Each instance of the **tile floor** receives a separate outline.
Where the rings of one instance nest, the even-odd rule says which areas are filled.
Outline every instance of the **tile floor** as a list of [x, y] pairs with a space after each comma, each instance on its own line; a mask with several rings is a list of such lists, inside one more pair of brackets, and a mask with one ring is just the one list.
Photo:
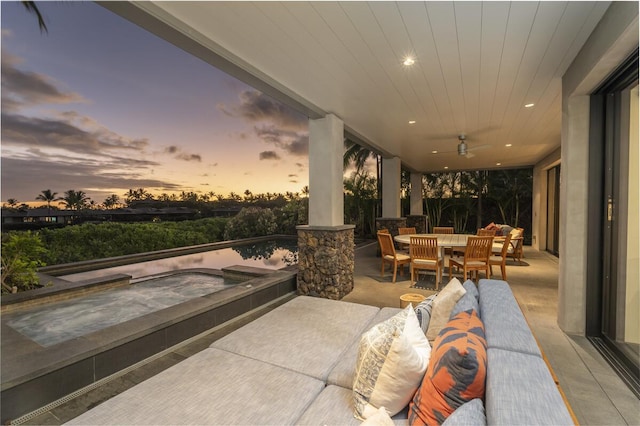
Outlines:
[[[534, 333], [539, 341], [580, 424], [585, 425], [640, 425], [640, 402], [619, 378], [600, 355], [584, 337], [565, 335], [556, 325], [558, 259], [546, 253], [525, 248], [525, 257], [521, 265], [509, 260], [507, 270], [508, 280]], [[215, 331], [162, 357], [28, 421], [23, 424], [61, 424], [109, 398], [173, 365], [205, 348], [213, 341], [234, 330], [274, 306], [270, 307], [235, 322], [229, 326]], [[380, 306], [399, 306], [399, 298], [403, 293], [412, 292], [428, 295], [434, 291], [412, 288], [406, 272], [393, 284], [388, 269], [384, 277], [380, 277], [380, 259], [375, 256], [376, 243], [361, 246], [356, 250], [355, 289], [343, 300]], [[443, 280], [448, 282], [446, 272]]]

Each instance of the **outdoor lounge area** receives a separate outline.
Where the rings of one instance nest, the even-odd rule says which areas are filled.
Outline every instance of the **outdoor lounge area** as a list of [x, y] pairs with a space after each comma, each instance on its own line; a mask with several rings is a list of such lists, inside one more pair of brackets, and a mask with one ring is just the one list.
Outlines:
[[[579, 424], [636, 424], [640, 422], [640, 412], [637, 399], [584, 337], [565, 335], [556, 325], [557, 282], [558, 258], [525, 247], [525, 257], [521, 263], [509, 261], [507, 266], [510, 277], [509, 284], [528, 323], [557, 380]], [[183, 346], [174, 348], [163, 356], [136, 368], [119, 377], [28, 420], [24, 424], [63, 424], [129, 388], [202, 351], [226, 335], [294, 297], [293, 294], [273, 305], [267, 306], [224, 327], [218, 327]], [[407, 293], [415, 293], [427, 296], [435, 292], [412, 287], [408, 272], [398, 278], [393, 284], [391, 274], [387, 271], [384, 277], [380, 277], [380, 258], [376, 256], [377, 243], [373, 241], [356, 247], [355, 289], [342, 301], [400, 310], [400, 296]], [[293, 357], [296, 347], [291, 347], [287, 349]]]
[[[345, 223], [345, 144], [352, 143], [375, 154], [380, 208], [363, 212], [373, 216], [375, 230], [390, 229], [390, 244], [413, 219], [430, 226], [448, 225], [435, 216], [423, 183], [433, 173], [473, 172], [477, 191], [472, 207], [482, 212], [482, 171], [526, 168], [531, 170], [530, 220], [500, 218], [526, 230], [526, 240], [517, 236], [499, 273], [506, 279], [479, 281], [477, 303], [493, 306], [486, 316], [487, 384], [502, 374], [503, 379], [481, 402], [489, 424], [567, 424], [572, 415], [577, 424], [640, 424], [640, 310], [636, 309], [640, 287], [638, 111], [638, 2], [430, 2], [99, 2], [102, 6], [254, 88], [259, 95], [288, 105], [308, 120], [303, 138], [308, 160], [308, 221], [298, 227], [297, 290], [204, 332], [151, 358], [20, 420], [25, 424], [106, 423], [224, 423], [224, 402], [229, 401], [231, 422], [358, 424], [344, 407], [353, 402], [340, 363], [357, 351], [358, 337], [391, 314], [394, 319], [410, 294], [427, 297], [449, 288], [445, 277], [439, 286], [411, 281], [410, 256], [392, 260], [392, 273], [381, 264], [377, 241], [355, 245], [355, 223]], [[461, 276], [467, 265], [455, 253], [466, 245], [449, 245], [432, 275]], [[526, 346], [504, 348], [491, 334]], [[235, 391], [226, 396], [213, 372]], [[343, 385], [328, 391], [334, 372]], [[340, 412], [333, 418], [334, 402], [341, 399]], [[275, 332], [276, 348], [264, 343]], [[454, 185], [444, 191], [448, 197], [456, 193]], [[322, 346], [334, 337], [340, 344]], [[286, 417], [261, 417], [266, 412]], [[416, 346], [426, 350], [423, 337]]]

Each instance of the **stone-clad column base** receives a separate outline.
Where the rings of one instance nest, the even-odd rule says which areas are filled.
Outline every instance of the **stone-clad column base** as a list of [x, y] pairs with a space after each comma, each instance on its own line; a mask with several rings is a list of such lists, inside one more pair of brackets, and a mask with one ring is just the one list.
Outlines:
[[407, 219], [404, 217], [388, 218], [382, 217], [378, 217], [380, 218], [376, 218], [376, 230], [378, 231], [382, 229], [388, 229], [392, 236], [397, 236], [399, 233], [397, 228], [406, 227], [407, 225]]
[[297, 227], [298, 233], [298, 268], [297, 287], [299, 295], [306, 295], [337, 300], [341, 299], [353, 290], [355, 257], [354, 250], [354, 225], [328, 226], [313, 226], [306, 225]]
[[406, 227], [415, 227], [417, 233], [421, 234], [423, 233], [427, 233], [427, 215], [410, 215], [406, 217]]

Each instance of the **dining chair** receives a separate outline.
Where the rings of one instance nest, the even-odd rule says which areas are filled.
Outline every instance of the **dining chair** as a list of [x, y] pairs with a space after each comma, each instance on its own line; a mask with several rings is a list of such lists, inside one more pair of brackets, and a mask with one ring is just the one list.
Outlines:
[[[401, 235], [417, 234], [416, 228], [414, 227], [402, 227], [397, 229], [400, 236]], [[409, 245], [407, 244], [400, 243], [399, 246], [400, 248], [405, 250], [409, 249]]]
[[438, 246], [438, 237], [416, 236], [410, 238], [410, 268], [412, 285], [418, 279], [414, 279], [416, 272], [421, 269], [426, 270], [434, 270], [436, 274], [436, 290], [438, 290], [439, 285], [442, 280], [442, 276], [443, 260], [441, 256], [441, 252]]
[[463, 270], [463, 280], [467, 280], [467, 272], [476, 271], [476, 282], [478, 279], [478, 271], [484, 270], [487, 278], [490, 278], [490, 273], [489, 258], [491, 254], [493, 237], [470, 236], [468, 239], [462, 263], [452, 258], [449, 259], [449, 278], [452, 279], [453, 270], [454, 266], [458, 271], [461, 267]]
[[485, 229], [481, 228], [477, 230], [477, 236], [495, 236], [496, 232], [496, 230], [494, 229]]
[[396, 253], [392, 237], [390, 233], [378, 232], [377, 235], [381, 251], [382, 266], [381, 267], [381, 276], [384, 276], [385, 263], [390, 263], [393, 268], [393, 277], [392, 282], [395, 283], [398, 266], [400, 266], [400, 274], [402, 275], [403, 271], [402, 266], [406, 264], [410, 264], [410, 256], [400, 253]]
[[454, 228], [452, 227], [433, 227], [432, 232], [434, 234], [454, 234]]
[[523, 248], [524, 232], [524, 228], [517, 228], [511, 231], [511, 244], [512, 250], [510, 250], [509, 256], [518, 261], [518, 263], [521, 263], [521, 258], [524, 257]]
[[505, 240], [502, 246], [501, 250], [497, 255], [494, 251], [489, 258], [489, 264], [490, 274], [493, 275], [492, 265], [500, 266], [501, 270], [502, 280], [507, 280], [506, 269], [506, 262], [511, 241], [511, 234], [508, 234], [505, 238]]

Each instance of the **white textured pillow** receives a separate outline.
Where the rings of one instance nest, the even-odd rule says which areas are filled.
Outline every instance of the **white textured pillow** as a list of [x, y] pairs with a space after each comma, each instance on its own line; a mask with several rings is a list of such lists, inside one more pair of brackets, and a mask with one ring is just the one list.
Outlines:
[[438, 335], [443, 327], [448, 323], [452, 309], [461, 297], [466, 293], [466, 289], [462, 285], [458, 279], [454, 277], [437, 296], [433, 302], [431, 316], [426, 336], [429, 341], [433, 341]]
[[380, 407], [376, 412], [365, 420], [360, 426], [395, 426], [395, 424], [384, 407]]
[[431, 347], [420, 327], [413, 309], [410, 305], [393, 317], [375, 326], [365, 333], [361, 339], [354, 378], [353, 391], [356, 416], [362, 420], [374, 415], [380, 407], [385, 407], [390, 416], [397, 414], [409, 403], [419, 386], [426, 371], [431, 351]]

